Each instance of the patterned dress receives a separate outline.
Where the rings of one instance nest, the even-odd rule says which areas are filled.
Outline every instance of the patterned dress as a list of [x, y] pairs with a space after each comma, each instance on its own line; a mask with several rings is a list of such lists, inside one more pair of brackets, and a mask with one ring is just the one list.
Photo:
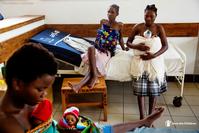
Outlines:
[[[116, 49], [117, 42], [119, 39], [119, 35], [120, 35], [118, 30], [112, 29], [111, 27], [104, 24], [103, 24], [101, 28], [97, 30], [96, 43], [95, 45], [96, 51], [95, 50], [96, 64], [97, 68], [101, 75], [104, 76], [106, 75], [106, 69], [105, 69], [107, 64], [111, 57], [112, 55], [113, 57]], [[82, 55], [82, 59], [85, 64], [88, 64], [88, 54], [86, 53]]]
[[104, 24], [103, 24], [101, 28], [99, 30], [98, 28], [97, 34], [96, 41], [98, 45], [97, 49], [103, 52], [103, 48], [104, 49], [108, 50], [111, 54], [111, 56], [113, 56], [116, 49], [117, 42], [119, 39], [119, 35], [120, 37], [119, 31], [111, 28], [111, 27]]

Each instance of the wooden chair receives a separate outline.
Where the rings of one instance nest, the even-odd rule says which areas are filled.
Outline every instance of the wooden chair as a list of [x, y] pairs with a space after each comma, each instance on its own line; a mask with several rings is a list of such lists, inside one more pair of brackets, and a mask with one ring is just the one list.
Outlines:
[[[64, 78], [61, 89], [62, 105], [62, 110], [64, 111], [67, 107], [74, 106], [99, 106], [103, 108], [104, 114], [104, 121], [107, 121], [107, 89], [106, 84], [104, 78], [99, 78], [99, 83], [96, 84], [93, 89], [90, 89], [87, 87], [86, 86], [82, 88], [79, 92], [80, 93], [76, 93], [68, 86], [68, 82], [71, 82], [72, 84], [77, 83], [79, 83], [82, 78], [83, 77], [78, 77], [76, 78]], [[101, 93], [102, 95], [102, 100], [93, 102], [84, 101], [78, 102], [70, 102], [69, 97], [72, 94], [77, 94], [75, 95], [82, 94], [92, 94], [94, 93]]]

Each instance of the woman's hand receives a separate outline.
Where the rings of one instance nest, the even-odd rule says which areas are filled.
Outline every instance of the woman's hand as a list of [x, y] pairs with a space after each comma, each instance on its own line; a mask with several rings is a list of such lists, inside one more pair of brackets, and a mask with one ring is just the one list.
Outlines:
[[108, 50], [106, 48], [102, 48], [101, 47], [100, 52], [107, 54], [108, 57]]
[[143, 43], [139, 43], [141, 44], [136, 45], [136, 49], [142, 51], [147, 51], [151, 49]]
[[153, 54], [150, 52], [146, 52], [145, 54], [141, 55], [140, 56], [142, 60], [149, 60], [155, 58], [154, 54]]

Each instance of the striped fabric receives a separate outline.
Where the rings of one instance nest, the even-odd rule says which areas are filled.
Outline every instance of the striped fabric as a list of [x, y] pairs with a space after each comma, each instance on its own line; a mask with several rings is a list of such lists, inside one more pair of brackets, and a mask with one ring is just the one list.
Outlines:
[[134, 93], [134, 95], [139, 96], [159, 96], [159, 95], [167, 90], [167, 88], [166, 75], [164, 81], [161, 85], [160, 85], [157, 79], [153, 81], [149, 81], [148, 79], [148, 75], [145, 71], [142, 76], [143, 77], [141, 77], [138, 79], [133, 79], [132, 85]]

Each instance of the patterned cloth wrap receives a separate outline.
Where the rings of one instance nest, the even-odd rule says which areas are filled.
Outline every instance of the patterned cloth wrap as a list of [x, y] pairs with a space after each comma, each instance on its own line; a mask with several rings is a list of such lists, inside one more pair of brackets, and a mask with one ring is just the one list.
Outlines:
[[76, 128], [64, 128], [59, 125], [58, 123], [57, 128], [60, 133], [67, 133], [65, 132], [70, 133], [100, 133], [99, 129], [98, 129], [92, 120], [88, 118], [83, 116], [79, 116], [79, 120], [77, 124]]
[[56, 128], [57, 122], [53, 120], [51, 119], [53, 118], [50, 119], [47, 121], [39, 125], [33, 129], [26, 131], [26, 133], [59, 133]]
[[119, 39], [120, 34], [118, 30], [112, 29], [111, 27], [104, 24], [103, 24], [101, 28], [97, 30], [97, 32], [96, 41], [98, 45], [95, 47], [99, 50], [103, 52], [104, 52], [104, 49], [110, 51], [111, 55], [112, 56], [113, 56], [116, 48], [117, 42]]

